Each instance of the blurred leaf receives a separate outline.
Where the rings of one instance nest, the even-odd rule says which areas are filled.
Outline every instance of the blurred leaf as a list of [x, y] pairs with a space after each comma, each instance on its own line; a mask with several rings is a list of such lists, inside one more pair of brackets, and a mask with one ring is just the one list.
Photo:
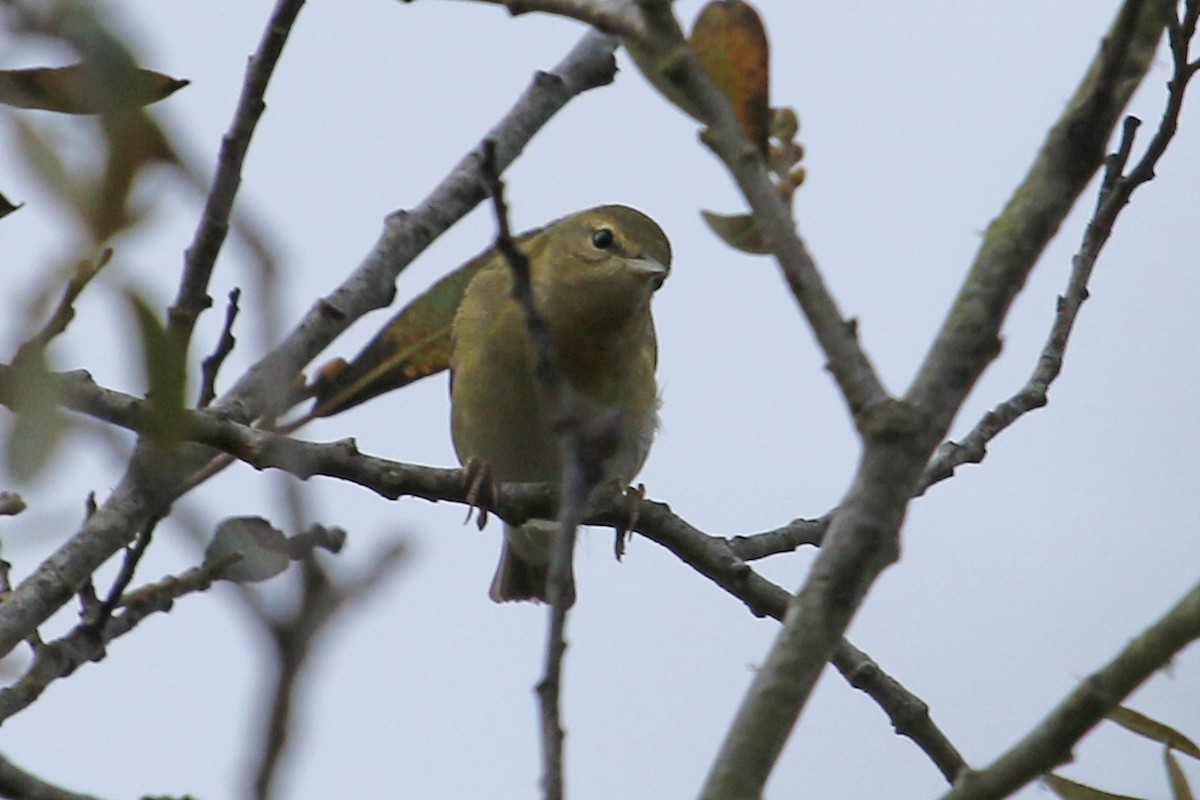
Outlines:
[[108, 151], [103, 173], [90, 192], [85, 219], [95, 242], [100, 243], [136, 222], [142, 215], [128, 207], [134, 181], [143, 168], [153, 163], [174, 161], [174, 155], [161, 129], [140, 108], [104, 116], [104, 126]]
[[765, 30], [758, 14], [753, 7], [741, 0], [715, 0], [704, 7], [694, 24], [690, 39], [691, 47], [704, 70], [729, 100], [748, 140], [766, 157], [771, 118], [769, 103], [769, 48]]
[[1077, 783], [1053, 774], [1046, 774], [1041, 780], [1056, 794], [1064, 800], [1140, 800], [1142, 799], [1128, 796], [1109, 793], [1086, 785]]
[[52, 375], [48, 372], [43, 353], [39, 352], [13, 364], [10, 403], [16, 413], [10, 429], [6, 450], [7, 468], [16, 479], [26, 481], [31, 480], [40, 472], [54, 452], [68, 426], [68, 420], [59, 408]]
[[290, 562], [288, 540], [281, 531], [272, 527], [266, 520], [259, 517], [236, 517], [223, 520], [205, 551], [205, 564], [211, 564], [234, 552], [242, 554], [242, 558], [222, 570], [220, 577], [238, 583], [250, 583], [264, 581], [284, 571]]
[[139, 69], [117, 72], [123, 80], [113, 85], [113, 72], [94, 68], [87, 62], [65, 67], [0, 70], [0, 103], [20, 108], [37, 109], [73, 114], [99, 114], [111, 109], [114, 105], [141, 106], [157, 102], [189, 84], [188, 80], [177, 79], [154, 71]]
[[746, 253], [762, 255], [771, 253], [755, 223], [753, 216], [749, 214], [733, 215], [722, 215], [702, 209], [701, 214], [711, 229], [724, 241], [732, 247]]
[[14, 204], [10, 201], [0, 192], [0, 219], [12, 213], [22, 207], [24, 204]]
[[1170, 747], [1164, 747], [1164, 759], [1172, 792], [1172, 800], [1195, 800], [1185, 775], [1182, 770]]
[[94, 243], [104, 242], [114, 234], [130, 226], [141, 215], [128, 208], [133, 182], [143, 168], [154, 163], [174, 161], [174, 154], [162, 131], [140, 108], [103, 116], [102, 131], [105, 152], [103, 166], [99, 174], [72, 174], [58, 153], [36, 127], [15, 116], [13, 120], [26, 161], [49, 190], [87, 230]]
[[176, 442], [184, 437], [187, 416], [183, 413], [186, 388], [185, 349], [158, 319], [145, 300], [130, 290], [126, 295], [139, 327], [144, 366], [147, 383], [148, 412], [146, 432], [150, 437], [164, 443]]
[[468, 285], [478, 271], [495, 255], [489, 250], [443, 277], [397, 313], [349, 364], [337, 358], [321, 369], [316, 391], [315, 416], [331, 416], [376, 396], [449, 368], [450, 334], [457, 308]]
[[1160, 742], [1177, 751], [1200, 760], [1200, 750], [1190, 739], [1180, 732], [1127, 707], [1120, 706], [1108, 715], [1109, 719], [1127, 729], [1144, 737]]
[[49, 191], [66, 205], [77, 218], [85, 217], [84, 191], [70, 176], [64, 163], [54, 148], [46, 141], [46, 137], [36, 127], [14, 115], [11, 119], [18, 135], [17, 139], [26, 162]]

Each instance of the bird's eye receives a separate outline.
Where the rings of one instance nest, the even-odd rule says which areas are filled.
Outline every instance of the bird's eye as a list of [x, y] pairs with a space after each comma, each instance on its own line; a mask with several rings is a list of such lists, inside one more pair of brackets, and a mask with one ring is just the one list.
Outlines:
[[592, 242], [595, 247], [602, 250], [610, 247], [614, 241], [614, 234], [612, 230], [608, 228], [599, 228], [592, 233]]

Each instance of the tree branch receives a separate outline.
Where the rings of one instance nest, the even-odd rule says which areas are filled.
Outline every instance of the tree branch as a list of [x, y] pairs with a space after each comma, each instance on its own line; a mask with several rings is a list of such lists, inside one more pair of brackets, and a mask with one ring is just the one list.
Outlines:
[[145, 618], [153, 613], [169, 611], [175, 600], [187, 594], [206, 590], [218, 579], [221, 572], [241, 556], [231, 555], [141, 588], [121, 599], [122, 612], [112, 616], [99, 625], [89, 620], [82, 622], [61, 638], [36, 647], [33, 663], [22, 678], [0, 692], [0, 723], [33, 703], [54, 680], [68, 676], [85, 663], [104, 658], [107, 644], [130, 631]]
[[[258, 469], [282, 469], [302, 479], [322, 475], [349, 481], [392, 500], [405, 496], [467, 504], [474, 502], [516, 526], [532, 518], [551, 519], [559, 514], [556, 486], [544, 484], [499, 484], [495, 492], [473, 499], [462, 470], [434, 468], [386, 460], [360, 453], [351, 439], [326, 444], [303, 441], [220, 418], [214, 411], [186, 412], [190, 437], [200, 443], [229, 452]], [[777, 542], [818, 536], [827, 517], [814, 521], [798, 520], [777, 530], [752, 537], [723, 538], [704, 533], [673, 513], [667, 505], [630, 494], [593, 497], [584, 524], [632, 529], [664, 547], [746, 605], [755, 616], [784, 619], [790, 596], [785, 590], [758, 575], [745, 561], [743, 553], [766, 555], [763, 549]], [[926, 705], [845, 641], [831, 653], [831, 661], [855, 687], [867, 692], [887, 713], [898, 733], [908, 736], [927, 752], [947, 777], [963, 765], [947, 755], [955, 750], [927, 717]], [[96, 386], [85, 372], [58, 375], [60, 399], [68, 407], [137, 431], [143, 401]], [[5, 400], [7, 374], [13, 369], [0, 364], [0, 403]]]
[[255, 128], [265, 109], [265, 93], [304, 0], [278, 0], [263, 33], [255, 53], [251, 56], [233, 119], [222, 140], [216, 173], [207, 196], [200, 223], [185, 254], [184, 268], [175, 301], [168, 311], [168, 330], [179, 343], [189, 342], [197, 317], [213, 303], [207, 293], [208, 283], [228, 230], [244, 162]]
[[224, 323], [216, 347], [212, 353], [202, 361], [201, 370], [202, 380], [198, 403], [199, 408], [206, 408], [216, 397], [215, 387], [218, 373], [225, 360], [236, 345], [236, 339], [233, 335], [233, 326], [239, 312], [240, 289], [235, 288], [229, 292]]
[[1074, 745], [1153, 673], [1164, 667], [1186, 646], [1200, 637], [1200, 584], [1196, 584], [1169, 612], [1131, 642], [1108, 664], [1086, 678], [1030, 733], [984, 770], [964, 775], [941, 800], [985, 800], [1007, 797], [1031, 781], [1070, 759]]
[[261, 744], [257, 753], [253, 792], [255, 800], [266, 800], [272, 796], [278, 770], [285, 752], [299, 688], [309, 662], [308, 657], [319, 635], [341, 610], [364, 599], [393, 575], [407, 553], [406, 545], [399, 543], [383, 549], [372, 561], [372, 566], [362, 575], [342, 587], [333, 583], [317, 561], [310, 556], [303, 561], [303, 590], [297, 610], [286, 619], [272, 619], [264, 615], [259, 618], [268, 628], [275, 655], [275, 671], [272, 684], [270, 709]]
[[[835, 515], [807, 579], [791, 605], [784, 626], [755, 678], [718, 754], [700, 797], [706, 800], [758, 797], [823, 667], [877, 576], [898, 557], [898, 534], [904, 514], [932, 450], [943, 437], [968, 392], [998, 350], [998, 330], [1017, 291], [1039, 255], [1103, 159], [1104, 147], [1122, 108], [1148, 68], [1165, 23], [1166, 2], [1131, 2], [1123, 8], [1106, 43], [1072, 102], [1050, 134], [1031, 171], [989, 233], [949, 317], [902, 405], [885, 405], [857, 420], [866, 446], [853, 483]], [[849, 399], [855, 385], [838, 378]]]
[[960, 442], [945, 441], [927, 467], [919, 485], [918, 493], [951, 476], [956, 468], [965, 463], [980, 463], [986, 455], [986, 445], [1027, 412], [1045, 406], [1049, 388], [1061, 372], [1069, 340], [1082, 305], [1088, 298], [1088, 284], [1098, 258], [1108, 240], [1116, 221], [1136, 189], [1153, 178], [1156, 167], [1174, 136], [1186, 89], [1195, 72], [1188, 64], [1189, 45], [1196, 31], [1200, 2], [1189, 0], [1183, 18], [1174, 21], [1169, 27], [1174, 74], [1168, 84], [1168, 98], [1158, 128], [1141, 159], [1128, 174], [1122, 174], [1129, 160], [1139, 120], [1133, 117], [1126, 118], [1118, 150], [1106, 158], [1105, 172], [1094, 213], [1086, 228], [1081, 246], [1072, 259], [1072, 268], [1065, 291], [1058, 299], [1055, 318], [1034, 370], [1027, 382], [1013, 395], [987, 413]]

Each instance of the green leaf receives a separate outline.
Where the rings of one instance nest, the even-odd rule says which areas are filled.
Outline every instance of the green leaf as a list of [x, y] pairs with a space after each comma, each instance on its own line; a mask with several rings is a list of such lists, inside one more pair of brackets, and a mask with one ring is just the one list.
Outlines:
[[1133, 732], [1145, 737], [1162, 743], [1175, 750], [1200, 760], [1200, 748], [1182, 733], [1127, 707], [1119, 706], [1107, 716], [1110, 720]]
[[1177, 760], [1172, 753], [1170, 746], [1164, 748], [1164, 759], [1171, 788], [1173, 800], [1195, 800], [1186, 778]]
[[30, 167], [48, 190], [69, 209], [73, 216], [81, 219], [86, 216], [86, 204], [83, 199], [86, 193], [84, 187], [69, 174], [65, 164], [56, 151], [49, 143], [46, 136], [36, 127], [16, 116], [10, 117], [17, 133], [17, 139], [26, 165]]
[[1042, 777], [1044, 784], [1063, 800], [1143, 800], [1138, 798], [1106, 792], [1083, 784], [1077, 783], [1053, 774], [1048, 774]]
[[102, 70], [87, 62], [64, 67], [0, 70], [0, 104], [29, 109], [37, 109], [72, 114], [96, 114], [106, 111], [116, 103], [133, 106], [147, 105], [162, 99], [190, 83], [154, 71], [134, 68]]
[[42, 352], [14, 363], [14, 394], [11, 405], [16, 413], [9, 432], [5, 455], [8, 469], [15, 478], [25, 481], [33, 479], [44, 467], [55, 451], [70, 424], [58, 405], [53, 377], [48, 370]]
[[186, 390], [186, 350], [159, 320], [145, 300], [130, 290], [126, 295], [139, 329], [144, 369], [147, 385], [148, 412], [145, 434], [162, 443], [178, 442], [185, 437], [187, 419], [183, 409]]

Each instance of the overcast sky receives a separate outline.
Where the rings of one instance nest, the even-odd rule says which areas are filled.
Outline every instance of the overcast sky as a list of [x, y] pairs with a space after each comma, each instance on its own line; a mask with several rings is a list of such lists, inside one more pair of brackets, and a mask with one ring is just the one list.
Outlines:
[[[991, 444], [988, 458], [911, 504], [900, 562], [882, 575], [848, 636], [919, 697], [972, 765], [983, 767], [1192, 586], [1200, 573], [1197, 309], [1200, 293], [1200, 98], [1193, 97], [1158, 179], [1138, 192], [1102, 258], [1052, 401]], [[832, 3], [759, 1], [772, 42], [773, 102], [798, 109], [809, 179], [796, 198], [799, 229], [890, 390], [905, 390], [981, 239], [1079, 80], [1118, 5], [1117, 1]], [[693, 524], [712, 534], [750, 533], [826, 512], [847, 488], [858, 446], [835, 387], [774, 263], [728, 250], [703, 227], [698, 210], [741, 211], [745, 206], [687, 118], [659, 99], [623, 55], [616, 84], [578, 98], [541, 133], [507, 176], [514, 225], [522, 229], [597, 203], [624, 202], [655, 216], [674, 243], [676, 269], [656, 300], [663, 428], [639, 481]], [[350, 544], [330, 565], [341, 576], [363, 570], [384, 545], [404, 536], [415, 554], [397, 579], [320, 642], [281, 797], [531, 798], [539, 776], [535, 697], [547, 613], [536, 606], [493, 605], [485, 595], [499, 549], [499, 524], [477, 533], [458, 505], [386, 501], [355, 487], [317, 478], [308, 484], [314, 520], [347, 528]], [[387, 212], [417, 204], [510, 105], [538, 69], [553, 67], [584, 31], [579, 24], [469, 3], [314, 0], [303, 11], [267, 98], [269, 108], [249, 155], [240, 200], [280, 257], [285, 325], [338, 284], [372, 247]], [[623, 564], [611, 558], [611, 531], [589, 531], [581, 539], [565, 682], [567, 789], [574, 799], [694, 796], [742, 695], [777, 630], [654, 544], [635, 537]], [[65, 787], [109, 797], [186, 793], [209, 799], [238, 796], [246, 779], [248, 737], [262, 716], [262, 653], [228, 586], [149, 621], [0, 729], [0, 753]], [[270, 5], [227, 0], [128, 1], [113, 7], [146, 66], [193, 82], [153, 110], [200, 164], [211, 165]], [[946, 786], [926, 756], [892, 731], [875, 703], [827, 671], [769, 783], [768, 798], [936, 797]], [[53, 353], [56, 369], [87, 368], [103, 386], [141, 393], [134, 338], [119, 291], [135, 285], [165, 308], [198, 213], [197, 199], [160, 174], [140, 189], [156, 207], [145, 225], [116, 242], [117, 258]], [[19, 488], [31, 509], [0, 524], [4, 555], [19, 579], [76, 529], [88, 490], [102, 499], [119, 478], [122, 463], [102, 437], [82, 433], [52, 460], [43, 480]], [[11, 124], [0, 139], [0, 191], [27, 207], [0, 223], [8, 311], [1, 318], [4, 353], [12, 353], [26, 300], [71, 248], [63, 217], [16, 156]], [[1044, 339], [1094, 197], [1090, 190], [1039, 264], [1005, 324], [1005, 347], [954, 424], [958, 436], [1026, 379]], [[354, 435], [363, 451], [403, 461], [453, 466], [444, 375], [305, 429], [319, 441]], [[1120, 794], [1167, 796], [1158, 749], [1104, 725], [1084, 741], [1064, 775]], [[259, 513], [282, 525], [280, 476], [233, 468], [181, 505], [195, 519]], [[1129, 704], [1200, 738], [1200, 651], [1192, 647]], [[485, 246], [494, 232], [490, 210], [478, 210], [432, 247], [399, 281], [399, 303]], [[266, 349], [251, 314], [262, 302], [242, 250], [228, 245], [210, 289], [219, 300], [235, 285], [246, 291], [239, 347], [225, 368], [225, 384]], [[138, 580], [184, 570], [200, 557], [184, 530], [163, 524]], [[1170, 62], [1161, 54], [1131, 110], [1152, 123], [1163, 105]], [[0, 67], [66, 63], [70, 55], [0, 39]], [[813, 555], [807, 551], [757, 564], [770, 579], [798, 588]], [[351, 356], [387, 317], [383, 312], [365, 318], [321, 357]], [[196, 356], [212, 348], [221, 320], [217, 310], [204, 315], [193, 344]], [[72, 624], [70, 610], [42, 632], [48, 637]], [[702, 4], [689, 0], [677, 10], [689, 22]]]

